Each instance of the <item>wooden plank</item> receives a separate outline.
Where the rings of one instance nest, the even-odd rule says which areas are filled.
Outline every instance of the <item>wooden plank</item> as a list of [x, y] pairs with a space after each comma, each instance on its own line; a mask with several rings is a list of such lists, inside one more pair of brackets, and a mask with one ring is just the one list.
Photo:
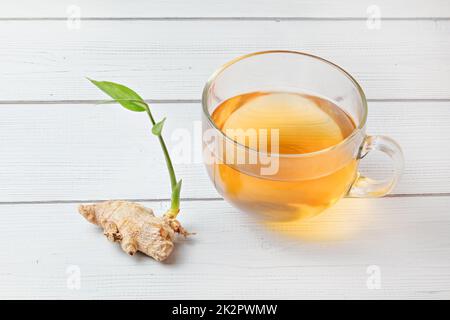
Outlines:
[[101, 99], [99, 91], [86, 83], [85, 76], [123, 82], [138, 90], [147, 99], [199, 99], [205, 81], [214, 70], [230, 59], [245, 53], [270, 49], [284, 49], [301, 50], [325, 57], [341, 65], [355, 75], [365, 89], [368, 97], [375, 99], [450, 99], [450, 66], [447, 61], [450, 54], [450, 21], [383, 21], [380, 30], [368, 29], [365, 21], [228, 21], [83, 21], [79, 30], [68, 29], [65, 21], [0, 21], [0, 64], [2, 88], [0, 95], [1, 101], [34, 100], [68, 100]]
[[[448, 235], [450, 231], [450, 197], [359, 199], [345, 199], [323, 215], [303, 223], [275, 230], [274, 226], [238, 212], [222, 201], [198, 201], [184, 202], [181, 219], [187, 228], [198, 233], [188, 240], [180, 240], [177, 249], [168, 262], [160, 264], [142, 255], [127, 257], [118, 246], [107, 241], [97, 227], [89, 224], [76, 213], [76, 204], [14, 205], [0, 205], [0, 225], [9, 227], [2, 229], [3, 240], [0, 244], [0, 298], [48, 298], [90, 298], [231, 299], [293, 298], [298, 299], [324, 298], [445, 299], [450, 298], [450, 241]], [[379, 270], [380, 290], [368, 285], [369, 278], [376, 281]], [[167, 203], [145, 203], [160, 212]], [[80, 288], [76, 290], [74, 279], [79, 271]], [[280, 230], [291, 231], [288, 236]]]
[[353, 17], [364, 18], [368, 15], [367, 11], [370, 6], [375, 4], [380, 8], [382, 16], [386, 18], [397, 17], [405, 18], [418, 17], [450, 17], [450, 6], [447, 0], [434, 0], [425, 2], [417, 0], [398, 0], [394, 1], [380, 0], [375, 2], [367, 0], [349, 0], [337, 2], [331, 0], [319, 1], [305, 0], [307, 1], [289, 0], [276, 1], [266, 0], [218, 0], [212, 1], [192, 0], [188, 1], [178, 0], [165, 1], [161, 0], [136, 0], [125, 3], [119, 0], [98, 0], [94, 1], [82, 0], [47, 0], [38, 2], [31, 0], [15, 0], [3, 4], [0, 13], [0, 18], [33, 18], [66, 17], [68, 8], [72, 5], [76, 5], [81, 9], [82, 17], [86, 18], [99, 17], [103, 18], [146, 17], [276, 17], [286, 18], [295, 17], [315, 18], [330, 17]]
[[[99, 199], [119, 198], [136, 199], [164, 199], [169, 197], [169, 188], [167, 172], [157, 140], [150, 134], [148, 120], [143, 114], [129, 112], [116, 105], [56, 105], [0, 105], [0, 181], [0, 202]], [[398, 141], [403, 148], [406, 160], [405, 174], [393, 194], [450, 193], [450, 150], [446, 146], [450, 138], [450, 106], [448, 102], [374, 102], [370, 104], [368, 133], [389, 135]], [[166, 117], [165, 136], [174, 159], [177, 173], [184, 181], [182, 194], [184, 198], [209, 198], [218, 196], [207, 176], [201, 161], [201, 135], [195, 131], [200, 130], [201, 108], [199, 104], [152, 104], [156, 118]], [[363, 172], [376, 177], [389, 175], [389, 163], [381, 156], [369, 156], [362, 163]], [[181, 148], [187, 151], [187, 157], [176, 156]]]

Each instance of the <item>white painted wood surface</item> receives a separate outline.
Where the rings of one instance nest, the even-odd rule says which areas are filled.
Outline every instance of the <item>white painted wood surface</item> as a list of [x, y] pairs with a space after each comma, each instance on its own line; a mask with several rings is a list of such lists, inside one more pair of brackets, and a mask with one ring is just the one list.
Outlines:
[[148, 99], [199, 99], [205, 81], [214, 70], [234, 57], [247, 53], [270, 49], [288, 49], [306, 51], [329, 59], [339, 64], [355, 76], [364, 88], [369, 99], [450, 99], [450, 67], [449, 61], [450, 43], [450, 21], [382, 21], [381, 30], [368, 30], [365, 21], [240, 21], [81, 21], [81, 29], [73, 30], [67, 29], [65, 21], [34, 21], [0, 21], [0, 68], [10, 84], [2, 89], [1, 101], [32, 100], [96, 100], [102, 98], [97, 89], [87, 85], [85, 77], [125, 82]]
[[72, 12], [70, 6], [78, 6], [84, 18], [90, 18], [192, 18], [216, 17], [237, 18], [255, 17], [260, 18], [325, 18], [365, 18], [369, 15], [368, 8], [373, 5], [378, 5], [384, 18], [413, 18], [417, 17], [432, 18], [450, 17], [450, 3], [446, 0], [430, 0], [425, 2], [420, 0], [379, 0], [375, 1], [367, 0], [345, 0], [341, 1], [327, 0], [280, 0], [276, 1], [270, 0], [213, 0], [209, 1], [199, 0], [138, 0], [128, 1], [125, 6], [122, 0], [47, 0], [38, 2], [34, 0], [14, 0], [2, 4], [2, 9], [0, 13], [0, 18], [63, 18]]
[[[86, 104], [18, 105], [0, 105], [0, 142], [9, 148], [0, 154], [0, 181], [11, 181], [15, 183], [0, 185], [0, 202], [23, 201], [72, 201], [116, 198], [125, 199], [168, 199], [169, 181], [164, 160], [157, 141], [151, 134], [148, 119], [140, 114], [128, 112], [119, 106]], [[391, 136], [401, 144], [406, 158], [405, 174], [393, 194], [445, 193], [449, 191], [450, 171], [450, 153], [446, 147], [450, 141], [450, 102], [371, 102], [369, 111], [368, 132], [372, 134], [383, 134]], [[183, 198], [196, 198], [219, 197], [208, 178], [201, 160], [201, 139], [200, 132], [201, 106], [197, 103], [193, 104], [155, 103], [152, 107], [157, 118], [167, 117], [165, 132], [169, 149], [173, 155], [177, 174], [184, 179]], [[389, 164], [380, 157], [367, 157], [361, 164], [369, 176], [389, 176]], [[176, 154], [182, 148], [192, 155], [182, 159]]]
[[[238, 212], [223, 201], [190, 201], [184, 203], [183, 221], [188, 228], [198, 233], [195, 237], [180, 242], [173, 256], [165, 263], [161, 264], [140, 255], [131, 258], [123, 254], [119, 247], [105, 240], [98, 228], [87, 223], [75, 213], [76, 204], [2, 205], [0, 219], [4, 240], [0, 244], [1, 271], [0, 276], [1, 287], [0, 298], [181, 298], [189, 299], [226, 298], [307, 298], [449, 298], [450, 276], [450, 216], [448, 212], [450, 196], [421, 198], [345, 199], [320, 218], [287, 230], [302, 233], [301, 238], [292, 238], [270, 230], [253, 218]], [[368, 289], [366, 283], [368, 278], [367, 267], [377, 265], [381, 271], [381, 289]], [[72, 266], [78, 266], [81, 276], [80, 290], [70, 290], [67, 286], [68, 272]], [[165, 204], [153, 202], [145, 204], [161, 211]]]
[[[15, 0], [2, 2], [0, 13], [0, 225], [0, 298], [126, 298], [388, 298], [450, 298], [450, 56], [450, 6], [448, 1], [377, 1], [383, 18], [380, 29], [370, 30], [366, 24], [368, 1], [153, 1], [61, 1], [52, 0], [38, 1]], [[189, 133], [197, 143], [194, 129], [200, 119], [200, 93], [204, 82], [212, 71], [227, 60], [240, 54], [265, 49], [291, 49], [309, 51], [339, 63], [359, 79], [370, 98], [368, 133], [390, 135], [402, 145], [406, 159], [405, 175], [390, 197], [379, 199], [344, 199], [322, 216], [294, 227], [281, 226], [276, 230], [232, 208], [218, 196], [199, 163], [176, 165], [177, 172], [184, 180], [182, 221], [198, 235], [189, 240], [182, 240], [170, 261], [161, 265], [143, 256], [127, 257], [115, 246], [106, 241], [96, 227], [88, 224], [76, 213], [77, 203], [112, 198], [140, 199], [160, 212], [167, 206], [168, 189], [166, 172], [157, 144], [149, 133], [146, 118], [111, 105], [95, 106], [104, 96], [87, 83], [83, 76], [125, 82], [151, 101], [156, 116], [168, 116], [166, 131], [172, 152], [177, 145], [176, 134]], [[65, 20], [68, 4], [79, 5], [83, 18], [80, 29], [68, 29]], [[372, 175], [387, 174], [381, 158], [371, 157], [364, 164], [363, 171]], [[367, 269], [372, 264], [381, 270], [381, 289], [369, 289]], [[72, 266], [80, 270], [81, 288], [73, 291], [67, 283]]]

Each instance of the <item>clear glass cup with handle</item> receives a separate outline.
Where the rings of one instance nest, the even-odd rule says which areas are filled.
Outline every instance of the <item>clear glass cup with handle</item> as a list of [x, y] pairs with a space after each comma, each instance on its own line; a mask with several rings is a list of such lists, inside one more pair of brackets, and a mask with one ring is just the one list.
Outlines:
[[[367, 100], [361, 87], [351, 75], [335, 64], [319, 57], [301, 52], [287, 51], [266, 51], [246, 55], [233, 60], [220, 68], [211, 76], [204, 87], [202, 99], [203, 147], [204, 161], [209, 175], [219, 193], [234, 206], [244, 211], [275, 219], [288, 220], [314, 216], [330, 206], [343, 197], [378, 197], [386, 195], [394, 188], [402, 172], [404, 160], [401, 149], [395, 141], [385, 136], [371, 136], [366, 134], [366, 122], [368, 114]], [[305, 93], [324, 98], [336, 104], [353, 120], [355, 128], [347, 137], [335, 145], [309, 153], [290, 154], [278, 153], [268, 149], [265, 153], [259, 149], [252, 148], [226, 135], [215, 122], [212, 115], [221, 104], [231, 98], [251, 92], [282, 92]], [[384, 153], [391, 158], [394, 169], [392, 176], [385, 180], [377, 180], [361, 175], [358, 171], [359, 161], [372, 151], [378, 151]]]

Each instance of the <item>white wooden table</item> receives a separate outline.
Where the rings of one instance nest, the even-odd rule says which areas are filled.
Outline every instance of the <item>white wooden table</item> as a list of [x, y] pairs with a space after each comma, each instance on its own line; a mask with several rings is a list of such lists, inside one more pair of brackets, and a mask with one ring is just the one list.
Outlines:
[[[202, 1], [198, 0], [146, 1], [94, 0], [4, 0], [0, 9], [0, 298], [294, 298], [450, 298], [450, 2], [446, 0], [309, 1], [235, 0]], [[166, 135], [172, 148], [177, 130], [184, 129], [193, 134], [200, 118], [200, 97], [203, 83], [218, 66], [237, 55], [265, 49], [288, 49], [305, 51], [325, 57], [343, 66], [361, 82], [369, 99], [369, 133], [390, 135], [402, 145], [406, 159], [405, 175], [392, 194], [382, 199], [344, 199], [323, 216], [302, 226], [301, 238], [290, 238], [271, 231], [223, 201], [209, 182], [202, 164], [194, 156], [192, 163], [176, 163], [176, 171], [183, 181], [181, 221], [197, 236], [179, 242], [177, 249], [168, 262], [161, 264], [141, 255], [129, 257], [102, 236], [100, 230], [84, 221], [75, 208], [80, 203], [109, 199], [135, 199], [161, 212], [168, 204], [169, 186], [163, 159], [156, 140], [148, 134], [149, 126], [145, 117], [112, 105], [95, 105], [106, 97], [86, 81], [85, 76], [125, 83], [149, 100], [157, 118], [167, 116]], [[375, 157], [362, 168], [370, 174], [384, 174], [385, 162]], [[379, 9], [382, 17], [380, 25], [366, 18]], [[80, 9], [82, 21], [75, 19]]]

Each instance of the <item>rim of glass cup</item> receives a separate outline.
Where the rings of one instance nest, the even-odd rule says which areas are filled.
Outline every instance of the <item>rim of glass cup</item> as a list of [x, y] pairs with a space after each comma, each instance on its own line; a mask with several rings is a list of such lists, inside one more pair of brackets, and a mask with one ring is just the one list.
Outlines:
[[[220, 67], [211, 75], [205, 84], [202, 95], [202, 106], [203, 112], [213, 129], [219, 131], [221, 135], [227, 141], [250, 152], [255, 152], [259, 154], [269, 154], [270, 156], [287, 157], [307, 157], [322, 154], [336, 149], [350, 142], [364, 127], [367, 120], [368, 108], [366, 96], [362, 88], [352, 75], [338, 65], [321, 57], [300, 51], [288, 50], [266, 50], [243, 55], [233, 59]], [[333, 67], [343, 73], [353, 84], [356, 88], [361, 98], [362, 102], [363, 113], [362, 118], [359, 124], [351, 134], [343, 140], [337, 144], [323, 149], [307, 153], [296, 154], [274, 153], [268, 153], [259, 151], [237, 142], [226, 135], [217, 127], [212, 118], [207, 106], [207, 98], [209, 89], [219, 75], [226, 69], [232, 65], [240, 61], [257, 55], [270, 54], [275, 54], [277, 53], [301, 55], [321, 61]]]

